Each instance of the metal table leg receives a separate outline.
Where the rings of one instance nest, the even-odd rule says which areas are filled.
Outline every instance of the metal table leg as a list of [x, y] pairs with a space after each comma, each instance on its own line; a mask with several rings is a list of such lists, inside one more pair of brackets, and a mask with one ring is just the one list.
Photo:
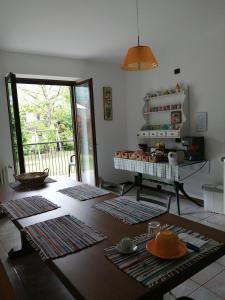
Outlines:
[[177, 207], [178, 215], [180, 215], [180, 203], [179, 192], [180, 192], [190, 201], [201, 207], [203, 206], [203, 205], [188, 195], [184, 189], [184, 184], [183, 182], [179, 182], [175, 181], [174, 183], [175, 193], [176, 193]]
[[140, 201], [140, 195], [142, 187], [142, 175], [141, 173], [137, 173], [139, 174], [135, 175], [135, 179], [136, 193], [136, 200], [139, 201]]
[[197, 205], [201, 207], [203, 207], [203, 205], [188, 195], [184, 189], [184, 183], [179, 183], [179, 189], [183, 195], [187, 198], [189, 199], [187, 200], [189, 200]]
[[175, 192], [176, 194], [177, 208], [178, 215], [180, 215], [180, 205], [179, 190], [179, 182], [174, 182]]

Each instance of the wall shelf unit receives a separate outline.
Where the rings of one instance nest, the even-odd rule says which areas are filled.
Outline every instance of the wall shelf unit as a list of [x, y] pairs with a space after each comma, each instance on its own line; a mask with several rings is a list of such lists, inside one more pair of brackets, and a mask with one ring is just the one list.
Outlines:
[[173, 93], [165, 95], [155, 96], [150, 96], [148, 92], [144, 98], [144, 104], [142, 112], [145, 123], [142, 128], [137, 135], [140, 138], [169, 138], [171, 139], [180, 138], [185, 135], [188, 135], [189, 131], [189, 113], [188, 92], [188, 88], [187, 88], [178, 93]]
[[141, 138], [180, 138], [180, 130], [141, 130], [140, 132], [139, 130], [138, 136]]

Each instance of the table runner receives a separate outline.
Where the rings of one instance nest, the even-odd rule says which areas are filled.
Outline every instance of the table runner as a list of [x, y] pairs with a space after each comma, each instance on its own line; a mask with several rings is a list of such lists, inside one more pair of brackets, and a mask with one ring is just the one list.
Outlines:
[[49, 211], [59, 208], [59, 206], [53, 203], [39, 195], [35, 195], [35, 196], [28, 197], [9, 201], [1, 204], [1, 206], [4, 212], [10, 215], [10, 217], [14, 220], [31, 216]]
[[50, 177], [47, 177], [44, 182], [44, 184], [38, 187], [29, 187], [22, 184], [18, 181], [11, 183], [9, 183], [9, 186], [16, 191], [28, 191], [34, 189], [35, 189], [35, 190], [40, 188], [40, 190], [43, 186], [45, 184], [57, 182], [58, 181]]
[[132, 200], [131, 200], [126, 197], [120, 197], [116, 198], [104, 201], [95, 205], [95, 208], [111, 215], [116, 218], [117, 218], [130, 225], [135, 224], [146, 221], [161, 214], [165, 213], [165, 210], [162, 210], [153, 206], [151, 206]]
[[56, 258], [64, 256], [68, 254], [73, 253], [97, 243], [105, 239], [106, 237], [76, 218], [69, 215], [64, 216], [52, 219], [29, 226], [24, 228], [24, 232], [27, 238], [31, 243], [34, 248], [38, 251], [44, 261], [45, 260], [51, 258]]
[[68, 196], [78, 200], [83, 201], [93, 198], [105, 195], [111, 192], [108, 191], [88, 184], [81, 184], [76, 186], [75, 186], [59, 190], [58, 192], [60, 192]]
[[178, 181], [179, 179], [179, 166], [177, 165], [172, 165], [168, 163], [154, 163], [142, 161], [132, 160], [130, 159], [114, 158], [114, 165], [115, 169], [125, 170], [144, 174], [152, 176], [157, 177], [171, 181]]
[[200, 252], [195, 252], [191, 251], [185, 256], [179, 259], [175, 260], [165, 260], [155, 257], [148, 252], [145, 247], [148, 240], [152, 238], [145, 234], [133, 238], [138, 246], [138, 249], [136, 253], [129, 255], [119, 254], [114, 245], [104, 250], [106, 257], [120, 269], [124, 272], [131, 277], [135, 279], [146, 287], [151, 288], [167, 280], [183, 271], [187, 268], [199, 261], [206, 256], [214, 252], [219, 249], [223, 245], [216, 241], [211, 239], [207, 239], [206, 237], [188, 230], [181, 227], [175, 226], [170, 226], [166, 228], [171, 230], [178, 234], [182, 232], [192, 234], [197, 237], [208, 241], [203, 247], [202, 245]]

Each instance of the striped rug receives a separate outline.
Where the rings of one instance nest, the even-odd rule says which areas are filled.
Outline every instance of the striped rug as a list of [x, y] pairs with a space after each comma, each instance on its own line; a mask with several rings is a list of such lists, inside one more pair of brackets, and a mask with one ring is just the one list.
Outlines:
[[58, 192], [60, 192], [68, 196], [78, 200], [83, 201], [101, 196], [111, 193], [109, 191], [87, 184], [81, 184], [76, 186], [75, 186], [59, 190]]
[[121, 270], [131, 277], [135, 279], [146, 287], [151, 288], [165, 282], [169, 279], [176, 275], [176, 276], [180, 273], [182, 274], [187, 268], [199, 261], [210, 254], [218, 250], [222, 245], [216, 241], [205, 237], [186, 229], [176, 226], [171, 226], [166, 229], [173, 230], [176, 234], [184, 232], [190, 234], [207, 241], [207, 243], [202, 246], [200, 252], [190, 252], [185, 256], [179, 259], [175, 260], [165, 260], [152, 256], [146, 249], [146, 245], [147, 241], [151, 238], [146, 234], [141, 235], [134, 238], [135, 242], [138, 246], [138, 250], [133, 254], [128, 255], [124, 254], [119, 254], [115, 246], [105, 249], [105, 256]]
[[119, 219], [126, 223], [131, 225], [146, 221], [159, 215], [165, 213], [165, 210], [162, 210], [153, 206], [146, 205], [142, 203], [132, 200], [131, 200], [126, 197], [119, 197], [117, 198], [116, 198], [104, 201], [95, 205], [95, 208], [111, 215], [114, 217]]
[[18, 219], [27, 217], [35, 215], [49, 211], [59, 208], [59, 206], [53, 203], [39, 195], [35, 195], [35, 196], [28, 197], [15, 200], [12, 200], [1, 204], [1, 206], [4, 212], [8, 214], [13, 219]]
[[105, 239], [106, 237], [76, 218], [69, 215], [64, 216], [49, 220], [26, 227], [23, 230], [34, 248], [38, 251], [43, 259], [44, 260], [51, 258], [52, 259], [64, 256], [68, 254], [73, 253], [90, 246], [95, 244]]

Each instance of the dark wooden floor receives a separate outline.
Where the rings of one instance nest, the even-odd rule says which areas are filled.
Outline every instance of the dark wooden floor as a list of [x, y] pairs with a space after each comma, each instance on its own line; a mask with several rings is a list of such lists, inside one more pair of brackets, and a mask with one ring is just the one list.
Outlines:
[[22, 300], [51, 300], [69, 300], [74, 299], [68, 291], [40, 258], [35, 252], [18, 258], [9, 260], [7, 256], [8, 251], [13, 247], [17, 248], [20, 247], [20, 237], [18, 231], [13, 224], [7, 217], [0, 217], [0, 257], [8, 275], [12, 285], [16, 292], [17, 299]]

